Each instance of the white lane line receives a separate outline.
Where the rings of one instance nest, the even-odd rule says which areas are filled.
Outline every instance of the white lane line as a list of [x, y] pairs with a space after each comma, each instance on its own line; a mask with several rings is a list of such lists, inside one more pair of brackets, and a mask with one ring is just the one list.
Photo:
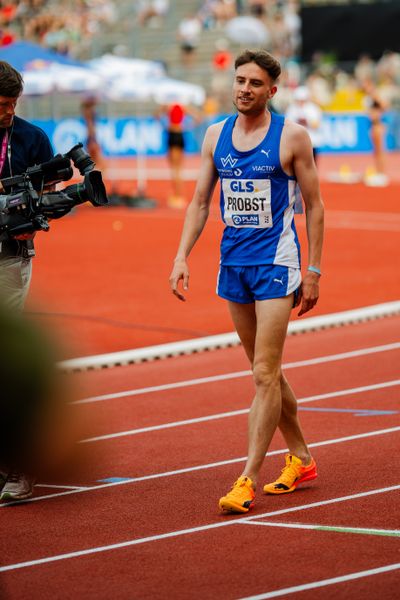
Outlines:
[[[252, 374], [251, 370], [245, 370], [218, 375], [187, 380], [160, 385], [128, 390], [120, 392], [113, 393], [90, 397], [72, 402], [72, 404], [84, 404], [138, 395], [203, 384], [219, 381], [250, 376]], [[286, 370], [288, 369], [297, 368], [358, 357], [381, 352], [396, 350], [400, 348], [400, 342], [396, 342], [390, 344], [360, 349], [353, 351], [330, 355], [299, 361], [292, 362], [283, 364], [282, 368]]]
[[380, 574], [396, 570], [400, 568], [400, 563], [396, 563], [388, 565], [367, 570], [360, 571], [332, 578], [312, 582], [305, 584], [280, 589], [262, 594], [240, 598], [240, 600], [265, 600], [289, 594], [323, 587], [366, 577]]
[[172, 428], [216, 420], [247, 414], [250, 409], [242, 409], [234, 411], [216, 414], [195, 418], [152, 426], [104, 435], [80, 440], [79, 443], [89, 443], [129, 436]]
[[92, 488], [89, 486], [78, 486], [64, 485], [44, 484], [36, 484], [35, 487], [60, 489], [79, 490], [88, 490]]
[[[67, 553], [45, 557], [29, 561], [7, 565], [0, 567], [0, 572], [15, 570], [78, 557], [147, 543], [213, 529], [240, 523], [241, 519], [239, 516], [235, 518], [221, 521], [217, 523], [211, 523], [206, 525], [174, 531], [142, 538], [135, 539], [109, 545], [94, 547]], [[257, 515], [254, 515], [254, 519], [259, 519], [319, 507], [378, 494], [385, 493], [400, 489], [400, 485], [376, 489], [331, 499], [265, 513]], [[245, 516], [243, 520], [253, 520], [253, 517]]]
[[364, 528], [348, 526], [322, 525], [311, 524], [293, 523], [277, 522], [255, 521], [257, 520], [249, 521], [244, 520], [239, 522], [241, 524], [256, 525], [270, 527], [277, 527], [293, 529], [311, 530], [344, 533], [348, 533], [372, 535], [400, 537], [400, 530], [368, 528]]
[[[110, 483], [95, 485], [86, 489], [80, 489], [42, 496], [33, 497], [24, 501], [25, 504], [42, 500], [47, 500], [78, 493], [89, 492], [96, 490], [100, 490], [116, 486], [123, 485], [167, 477], [185, 474], [219, 467], [244, 462], [247, 460], [247, 456], [238, 458], [206, 464], [194, 466], [176, 470], [152, 474]], [[394, 433], [400, 431], [400, 426], [395, 427], [338, 438], [308, 444], [308, 448], [313, 448], [318, 447], [362, 439], [382, 435]], [[288, 448], [267, 452], [267, 457], [287, 453]], [[0, 503], [0, 508], [21, 504], [18, 502]]]
[[[79, 443], [89, 443], [129, 436], [183, 426], [243, 415], [248, 413], [250, 409], [239, 409], [241, 410], [231, 411], [189, 419], [140, 428], [88, 438], [80, 441]], [[373, 390], [386, 388], [400, 385], [400, 379], [387, 382], [383, 382], [371, 385], [345, 389], [298, 399], [298, 404], [316, 401], [318, 400], [343, 396], [360, 393]]]

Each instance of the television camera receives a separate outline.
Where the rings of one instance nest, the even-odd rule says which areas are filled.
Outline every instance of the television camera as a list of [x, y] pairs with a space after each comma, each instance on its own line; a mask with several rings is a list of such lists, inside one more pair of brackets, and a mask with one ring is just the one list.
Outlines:
[[[5, 193], [0, 195], [0, 241], [35, 232], [40, 230], [45, 231], [50, 230], [48, 220], [61, 218], [69, 212], [74, 206], [89, 201], [94, 206], [103, 206], [108, 204], [108, 199], [100, 171], [94, 170], [95, 164], [80, 142], [65, 154], [59, 154], [49, 161], [28, 168], [25, 173], [0, 180]], [[68, 186], [60, 191], [44, 193], [45, 187], [71, 179], [73, 175], [72, 163], [84, 178], [82, 182]]]

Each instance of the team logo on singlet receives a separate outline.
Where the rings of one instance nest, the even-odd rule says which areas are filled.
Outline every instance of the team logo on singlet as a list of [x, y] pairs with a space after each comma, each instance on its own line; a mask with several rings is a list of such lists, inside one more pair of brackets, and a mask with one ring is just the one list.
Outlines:
[[228, 166], [232, 168], [236, 165], [238, 160], [237, 158], [233, 158], [229, 152], [228, 156], [225, 157], [221, 157], [221, 161], [224, 168]]

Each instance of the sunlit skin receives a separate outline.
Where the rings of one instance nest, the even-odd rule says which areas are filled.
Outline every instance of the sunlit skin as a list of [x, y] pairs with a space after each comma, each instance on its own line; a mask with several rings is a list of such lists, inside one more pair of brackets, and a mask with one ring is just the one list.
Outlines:
[[237, 68], [233, 85], [233, 102], [239, 113], [244, 115], [255, 116], [265, 113], [267, 104], [277, 92], [277, 87], [269, 75], [255, 63], [251, 62], [243, 65]]
[[[306, 465], [311, 464], [311, 455], [304, 439], [298, 419], [296, 399], [281, 370], [282, 353], [289, 319], [293, 306], [294, 298], [292, 294], [284, 297], [259, 300], [244, 304], [228, 300], [228, 304], [235, 327], [252, 367], [256, 391], [249, 414], [248, 456], [242, 475], [249, 478], [252, 488], [256, 488], [258, 475], [275, 431], [279, 427], [287, 444], [288, 450]], [[308, 264], [319, 268], [321, 258], [323, 231], [323, 208], [310, 138], [306, 130], [298, 124], [289, 121], [283, 123], [279, 147], [280, 166], [286, 175], [298, 181], [305, 203], [308, 250]], [[271, 122], [271, 113], [267, 107], [277, 91], [276, 83], [266, 71], [253, 62], [249, 62], [236, 68], [232, 92], [232, 99], [238, 113], [231, 131], [231, 144], [238, 153], [254, 152], [266, 138]], [[179, 291], [178, 284], [182, 282], [184, 292], [188, 290], [190, 273], [187, 260], [207, 221], [213, 193], [219, 177], [215, 162], [215, 153], [225, 122], [212, 124], [207, 130], [202, 148], [202, 158], [198, 180], [193, 198], [187, 210], [181, 238], [170, 279], [171, 289], [178, 299], [184, 301], [186, 296]], [[298, 315], [306, 314], [316, 304], [319, 294], [319, 274], [306, 270], [295, 305], [301, 305]], [[228, 501], [224, 496], [218, 505], [224, 510]]]
[[19, 98], [11, 97], [0, 96], [0, 128], [7, 128], [11, 126], [14, 118], [16, 106]]

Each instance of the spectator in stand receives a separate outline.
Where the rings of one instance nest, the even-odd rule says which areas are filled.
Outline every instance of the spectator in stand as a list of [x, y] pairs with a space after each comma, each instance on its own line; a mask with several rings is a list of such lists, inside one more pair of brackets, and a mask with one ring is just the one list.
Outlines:
[[299, 4], [297, 0], [288, 0], [285, 6], [284, 11], [284, 17], [286, 25], [287, 31], [290, 41], [291, 46], [293, 49], [293, 54], [296, 55], [298, 54], [301, 46], [301, 18], [299, 13], [300, 9]]
[[250, 14], [251, 15], [255, 17], [259, 18], [263, 20], [266, 18], [266, 0], [247, 0], [248, 9]]
[[375, 64], [368, 54], [362, 54], [359, 58], [354, 68], [354, 72], [355, 78], [361, 86], [364, 81], [373, 79], [375, 75]]
[[1, 3], [0, 10], [0, 46], [5, 46], [11, 44], [15, 39], [15, 33], [10, 26], [15, 17], [17, 10], [16, 4], [11, 2], [7, 3]]
[[205, 1], [199, 10], [198, 14], [205, 28], [219, 28], [224, 26], [229, 20], [237, 15], [236, 8], [236, 4], [235, 0], [205, 0]]
[[294, 48], [292, 47], [291, 40], [283, 12], [280, 10], [274, 10], [268, 21], [268, 28], [271, 38], [271, 45], [273, 53], [283, 58], [290, 58], [294, 53]]
[[113, 0], [93, 0], [89, 3], [84, 0], [77, 0], [74, 4], [74, 10], [71, 12], [71, 3], [67, 0], [59, 0], [59, 2], [48, 2], [44, 0], [26, 0], [18, 3], [17, 10], [12, 24], [15, 31], [18, 31], [22, 38], [51, 48], [59, 52], [74, 54], [78, 52], [82, 45], [87, 45], [91, 37], [99, 32], [102, 25], [114, 22], [116, 17], [115, 5]]
[[233, 59], [232, 54], [229, 49], [229, 43], [225, 38], [221, 38], [216, 41], [216, 49], [212, 60], [213, 74], [211, 82], [211, 89], [214, 97], [223, 110], [231, 107], [231, 68], [233, 64]]
[[158, 24], [163, 22], [164, 19], [168, 13], [170, 6], [169, 0], [142, 0], [139, 4], [138, 20], [138, 24], [142, 26], [150, 23], [150, 22]]
[[202, 25], [199, 17], [195, 14], [190, 14], [182, 19], [179, 24], [178, 27], [177, 35], [180, 45], [182, 64], [186, 67], [191, 67], [195, 61], [197, 48], [199, 44], [202, 31]]
[[333, 91], [331, 82], [323, 73], [319, 68], [318, 68], [308, 75], [307, 82], [306, 81], [311, 96], [319, 106], [324, 108], [331, 103]]
[[300, 86], [293, 92], [293, 103], [288, 107], [285, 115], [287, 119], [304, 126], [310, 136], [313, 150], [314, 159], [317, 164], [317, 159], [318, 149], [321, 144], [321, 139], [320, 128], [322, 120], [322, 112], [319, 106], [311, 100], [309, 91], [306, 86]]

